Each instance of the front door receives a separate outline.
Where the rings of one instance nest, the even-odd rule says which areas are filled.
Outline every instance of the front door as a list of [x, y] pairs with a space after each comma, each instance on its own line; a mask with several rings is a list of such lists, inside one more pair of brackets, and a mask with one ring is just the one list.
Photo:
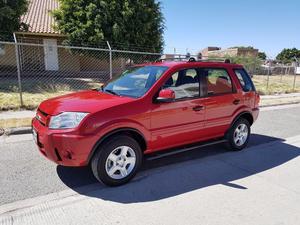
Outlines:
[[201, 131], [204, 127], [205, 110], [203, 106], [199, 91], [200, 90], [199, 83], [199, 78], [197, 69], [186, 69], [177, 72], [170, 77], [167, 82], [163, 85], [162, 89], [166, 88], [171, 89], [175, 92], [175, 101], [168, 103], [153, 103], [151, 113], [151, 143], [149, 147], [155, 151], [189, 143], [201, 138]]
[[59, 70], [58, 59], [57, 42], [57, 40], [55, 39], [45, 39], [43, 40], [44, 46], [44, 54], [45, 66], [45, 70], [50, 71], [57, 71]]

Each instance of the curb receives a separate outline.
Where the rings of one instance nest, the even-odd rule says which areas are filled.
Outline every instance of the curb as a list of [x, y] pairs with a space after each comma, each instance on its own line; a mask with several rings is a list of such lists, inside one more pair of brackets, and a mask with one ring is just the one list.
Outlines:
[[32, 132], [32, 128], [30, 127], [21, 127], [19, 128], [10, 128], [5, 130], [5, 135], [15, 135], [28, 134]]

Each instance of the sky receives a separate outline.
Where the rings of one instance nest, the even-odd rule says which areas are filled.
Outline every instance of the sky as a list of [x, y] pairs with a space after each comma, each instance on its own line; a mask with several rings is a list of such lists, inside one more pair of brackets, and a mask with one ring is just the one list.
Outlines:
[[195, 54], [200, 50], [208, 46], [215, 46], [225, 48], [236, 46], [253, 46], [266, 53], [269, 58], [274, 58], [284, 48], [291, 48], [295, 47], [300, 49], [300, 0], [200, 0], [161, 0], [163, 14], [164, 14], [166, 27], [164, 35], [165, 45], [165, 52], [173, 53], [175, 47], [177, 53], [186, 53], [186, 51]]

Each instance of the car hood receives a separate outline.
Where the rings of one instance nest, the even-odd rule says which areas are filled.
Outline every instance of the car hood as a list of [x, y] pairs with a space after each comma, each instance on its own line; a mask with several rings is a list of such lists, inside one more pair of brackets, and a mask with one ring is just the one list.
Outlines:
[[82, 91], [61, 96], [49, 99], [41, 103], [38, 109], [50, 115], [56, 115], [63, 112], [86, 112], [91, 113], [103, 110], [110, 107], [130, 102], [136, 99], [127, 97], [120, 96], [116, 96], [111, 94], [105, 93], [95, 90], [91, 90], [87, 91]]

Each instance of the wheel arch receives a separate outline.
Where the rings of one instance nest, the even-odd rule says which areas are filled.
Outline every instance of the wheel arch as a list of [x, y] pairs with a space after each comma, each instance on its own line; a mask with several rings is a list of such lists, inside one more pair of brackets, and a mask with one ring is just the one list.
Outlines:
[[250, 126], [254, 123], [254, 119], [251, 113], [252, 112], [246, 111], [242, 111], [244, 112], [239, 113], [234, 119], [232, 122], [230, 127], [238, 120], [241, 118], [243, 118], [247, 120], [249, 122]]
[[104, 142], [110, 138], [117, 135], [121, 135], [123, 134], [131, 137], [138, 142], [143, 152], [147, 149], [147, 144], [145, 136], [144, 137], [143, 133], [136, 129], [127, 127], [123, 127], [125, 128], [119, 128], [111, 131], [101, 137], [96, 143], [93, 147], [88, 157], [87, 162], [89, 164], [92, 158], [96, 152], [99, 146]]

